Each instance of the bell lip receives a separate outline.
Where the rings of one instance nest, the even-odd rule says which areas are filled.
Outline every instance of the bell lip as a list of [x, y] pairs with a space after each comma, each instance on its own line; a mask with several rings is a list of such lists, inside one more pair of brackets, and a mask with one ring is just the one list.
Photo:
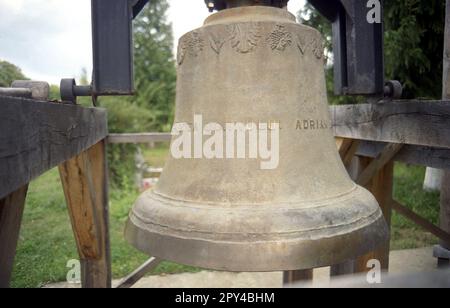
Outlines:
[[380, 216], [369, 225], [353, 232], [318, 240], [283, 240], [263, 242], [229, 242], [211, 241], [176, 237], [150, 232], [137, 226], [132, 220], [128, 220], [125, 231], [125, 239], [137, 249], [144, 253], [164, 260], [186, 265], [211, 270], [237, 272], [273, 272], [319, 268], [343, 263], [376, 250], [389, 242], [390, 236], [385, 219], [380, 210]]
[[[137, 203], [137, 208], [132, 209], [125, 231], [125, 236], [128, 242], [144, 253], [166, 260], [207, 269], [237, 272], [264, 272], [309, 269], [338, 264], [365, 254], [387, 243], [389, 239], [389, 231], [380, 208], [368, 191], [358, 186], [358, 190], [351, 192], [349, 197], [334, 201], [349, 208], [362, 207], [360, 216], [365, 218], [361, 221], [352, 216], [355, 212], [342, 211], [347, 215], [337, 214], [334, 219], [340, 215], [344, 217], [338, 228], [333, 224], [310, 231], [304, 225], [295, 229], [299, 232], [284, 232], [291, 226], [285, 226], [289, 221], [279, 220], [281, 216], [274, 212], [265, 212], [264, 217], [271, 214], [271, 221], [281, 225], [278, 230], [272, 229], [272, 233], [264, 234], [264, 224], [257, 226], [261, 232], [253, 234], [248, 232], [225, 234], [219, 232], [222, 223], [229, 222], [231, 217], [210, 216], [211, 212], [185, 205], [185, 209], [178, 207], [172, 210], [170, 205], [161, 203], [156, 199], [145, 200], [147, 192]], [[182, 224], [187, 223], [188, 229], [178, 229], [155, 217], [155, 221], [146, 221], [134, 212], [141, 210], [138, 204], [144, 200], [144, 210], [150, 210], [149, 214], [161, 215], [166, 218], [174, 213], [181, 214]], [[201, 232], [192, 224], [206, 216], [211, 218], [203, 226], [209, 227], [210, 233]], [[247, 229], [238, 226], [234, 231]], [[246, 217], [239, 223], [244, 225]], [[313, 222], [321, 222], [318, 217]], [[363, 199], [367, 204], [361, 204]]]

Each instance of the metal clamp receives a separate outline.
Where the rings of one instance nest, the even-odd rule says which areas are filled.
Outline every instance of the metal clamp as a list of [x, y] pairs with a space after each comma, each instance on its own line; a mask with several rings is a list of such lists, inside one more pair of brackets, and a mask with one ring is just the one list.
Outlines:
[[395, 99], [399, 99], [402, 97], [403, 91], [403, 87], [401, 83], [399, 81], [395, 80], [390, 80], [385, 83], [384, 92], [384, 96], [388, 98]]
[[77, 103], [77, 97], [84, 96], [93, 96], [92, 86], [77, 86], [76, 83], [75, 79], [62, 79], [60, 85], [61, 96], [61, 100], [64, 102], [75, 104]]

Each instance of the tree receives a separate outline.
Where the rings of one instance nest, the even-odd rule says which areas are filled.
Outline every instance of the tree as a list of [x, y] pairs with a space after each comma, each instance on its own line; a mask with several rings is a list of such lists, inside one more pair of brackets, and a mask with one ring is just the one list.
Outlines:
[[173, 51], [173, 40], [172, 25], [167, 21], [166, 14], [169, 7], [167, 0], [162, 0], [158, 1], [151, 1], [140, 14], [134, 24], [135, 64], [135, 73], [136, 95], [133, 101], [139, 106], [150, 110], [152, 117], [148, 119], [153, 131], [169, 130], [172, 124], [175, 95], [176, 72]]
[[0, 87], [7, 87], [11, 86], [11, 83], [16, 80], [23, 80], [27, 79], [22, 72], [20, 68], [8, 62], [0, 60]]
[[[445, 14], [445, 1], [439, 0], [398, 0], [396, 1], [384, 1], [385, 41], [385, 64], [386, 78], [402, 81], [404, 88], [404, 98], [433, 98], [440, 99], [441, 93], [443, 41]], [[328, 51], [332, 53], [331, 40], [331, 28], [328, 21], [321, 16], [311, 5], [307, 4], [299, 14], [304, 23], [318, 29], [327, 40]], [[330, 72], [327, 76], [329, 92], [333, 85]], [[341, 98], [338, 100], [348, 102], [348, 100]], [[338, 99], [331, 97], [332, 101]]]
[[[114, 133], [131, 133], [155, 131], [169, 131], [172, 124], [175, 95], [176, 71], [174, 57], [172, 52], [173, 48], [173, 42], [172, 25], [166, 21], [166, 13], [169, 6], [166, 0], [150, 1], [139, 15], [134, 23], [134, 50], [135, 85], [136, 95], [130, 98], [117, 97], [101, 98], [99, 103], [108, 110], [109, 132]], [[134, 155], [137, 146], [131, 145], [116, 145], [108, 148], [108, 155], [112, 184], [124, 190], [132, 186], [135, 168], [134, 163]], [[86, 72], [82, 71], [80, 83], [84, 83], [88, 80]]]

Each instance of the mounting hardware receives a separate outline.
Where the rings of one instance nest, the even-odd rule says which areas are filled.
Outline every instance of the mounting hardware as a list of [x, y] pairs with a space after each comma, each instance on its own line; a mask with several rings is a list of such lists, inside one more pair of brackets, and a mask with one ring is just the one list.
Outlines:
[[91, 0], [92, 18], [93, 73], [92, 86], [77, 86], [72, 79], [63, 79], [61, 82], [61, 97], [63, 101], [75, 103], [78, 96], [90, 96], [95, 100], [99, 96], [134, 95], [133, 40], [132, 21], [150, 0]]
[[399, 81], [395, 80], [390, 80], [385, 83], [384, 92], [384, 96], [393, 99], [399, 99], [402, 97], [403, 91], [403, 87], [401, 83]]
[[18, 97], [34, 99], [39, 100], [47, 100], [49, 96], [50, 88], [49, 84], [46, 82], [35, 81], [23, 80], [18, 80], [13, 82], [10, 88], [0, 88], [0, 96]]
[[93, 96], [92, 86], [77, 86], [76, 83], [75, 79], [62, 79], [60, 85], [61, 96], [61, 100], [64, 102], [75, 104], [77, 103], [77, 97], [84, 96]]

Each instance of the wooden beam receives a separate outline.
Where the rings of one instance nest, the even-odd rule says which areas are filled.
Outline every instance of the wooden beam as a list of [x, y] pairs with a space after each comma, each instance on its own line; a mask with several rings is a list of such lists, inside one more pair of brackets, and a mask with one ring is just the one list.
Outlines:
[[12, 273], [21, 224], [25, 203], [28, 186], [27, 184], [0, 201], [0, 288], [9, 288]]
[[[404, 145], [400, 151], [392, 158], [395, 161], [416, 165], [431, 167], [441, 169], [450, 169], [450, 149], [437, 148], [409, 145]], [[387, 143], [365, 141], [361, 141], [356, 154], [358, 156], [374, 158], [380, 155], [383, 149], [386, 147]]]
[[356, 182], [360, 185], [363, 186], [367, 185], [376, 174], [387, 164], [391, 161], [396, 154], [400, 151], [404, 144], [388, 144], [378, 156], [370, 162], [370, 163], [359, 176]]
[[344, 138], [364, 140], [392, 143], [400, 143], [432, 147], [450, 148], [450, 101], [399, 101], [386, 103], [333, 106], [331, 108], [335, 136]]
[[109, 231], [108, 196], [107, 170], [105, 152], [105, 141], [102, 141], [90, 148], [86, 151], [59, 166], [60, 174], [78, 249], [81, 260], [82, 272], [82, 284], [84, 288], [111, 288], [111, 265]]
[[[374, 196], [377, 200], [379, 204], [388, 225], [390, 227], [391, 223], [393, 190], [393, 185], [394, 163], [390, 162], [385, 164], [383, 168], [379, 170], [366, 186], [366, 187]], [[355, 273], [366, 272], [370, 270], [367, 266], [368, 261], [374, 259], [380, 261], [382, 269], [386, 271], [389, 269], [389, 262], [390, 242], [388, 241], [375, 250], [357, 259], [354, 266]], [[371, 159], [361, 159], [363, 165], [368, 166], [371, 164]]]
[[392, 202], [392, 206], [393, 210], [394, 210], [400, 214], [413, 222], [424, 229], [437, 237], [448, 245], [450, 245], [450, 233], [447, 232], [436, 226], [424, 218], [415, 213], [411, 210], [405, 206], [394, 200]]
[[348, 168], [350, 165], [358, 149], [360, 144], [359, 140], [340, 138], [336, 138], [339, 154], [346, 168]]
[[158, 142], [170, 142], [172, 137], [170, 133], [138, 133], [134, 134], [110, 134], [108, 137], [108, 143], [113, 144], [140, 144]]
[[152, 257], [132, 273], [121, 281], [117, 287], [119, 289], [131, 288], [132, 287], [149, 272], [157, 268], [158, 265], [162, 262], [160, 259]]
[[71, 158], [92, 146], [107, 136], [107, 118], [105, 110], [96, 108], [87, 108], [79, 106], [44, 102], [20, 98], [0, 97], [0, 199], [28, 183], [35, 178], [66, 160]]
[[[444, 41], [443, 64], [443, 99], [450, 99], [450, 0], [446, 0], [446, 11], [445, 32]], [[447, 170], [444, 174], [442, 184], [441, 194], [440, 211], [440, 225], [443, 230], [450, 233], [450, 171]], [[442, 248], [446, 249], [450, 251], [450, 241], [445, 241], [441, 243]], [[439, 265], [441, 267], [443, 262], [445, 265], [445, 260], [439, 260]]]

